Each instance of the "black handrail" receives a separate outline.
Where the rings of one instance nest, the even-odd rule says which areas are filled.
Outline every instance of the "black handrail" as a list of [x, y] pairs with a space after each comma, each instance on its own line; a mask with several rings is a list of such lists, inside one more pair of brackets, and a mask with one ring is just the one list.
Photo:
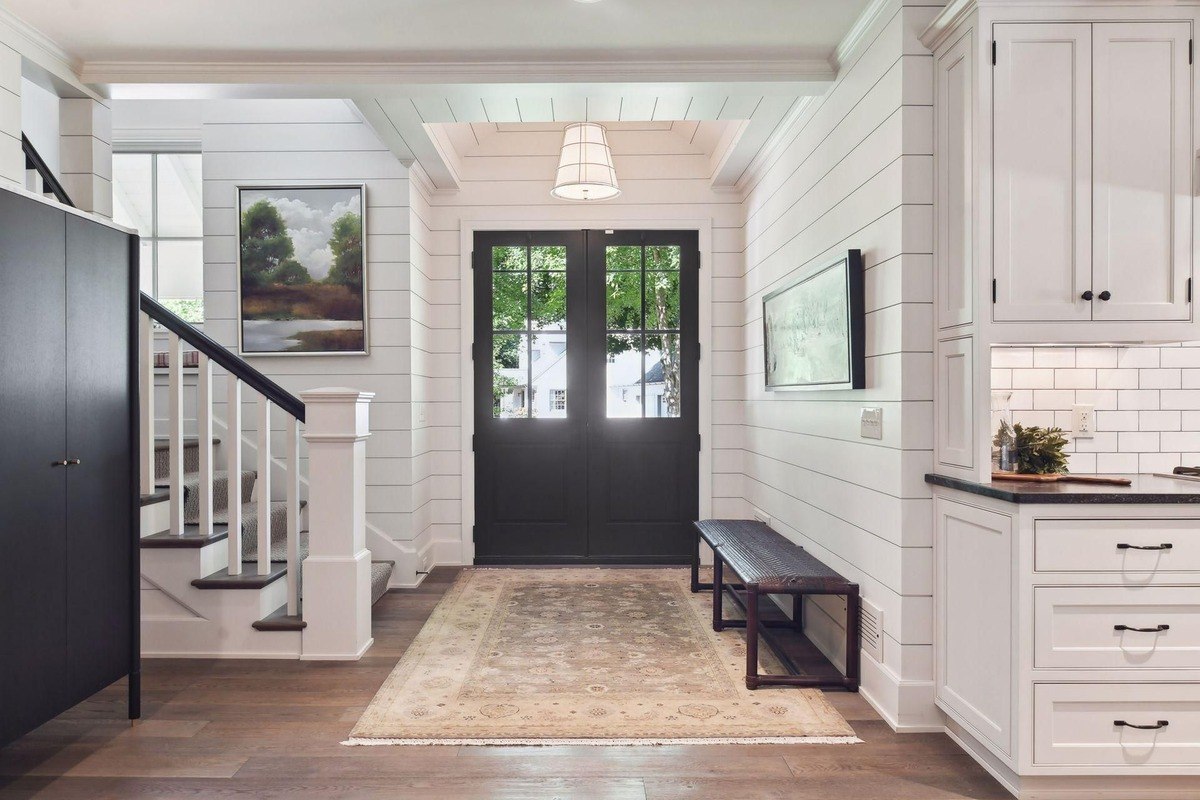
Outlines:
[[305, 406], [303, 402], [210, 337], [181, 318], [145, 293], [140, 294], [140, 307], [143, 312], [175, 334], [280, 408], [301, 422], [305, 421]]
[[44, 187], [53, 193], [58, 202], [71, 207], [76, 207], [58, 180], [24, 133], [21, 138], [23, 151], [28, 165], [32, 166], [42, 178]]

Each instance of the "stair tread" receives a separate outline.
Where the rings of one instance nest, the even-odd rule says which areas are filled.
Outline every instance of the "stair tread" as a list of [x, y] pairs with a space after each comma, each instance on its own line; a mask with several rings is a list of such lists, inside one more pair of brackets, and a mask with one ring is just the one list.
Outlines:
[[192, 585], [200, 589], [259, 589], [264, 587], [284, 576], [287, 572], [287, 562], [270, 562], [270, 572], [265, 575], [258, 575], [257, 566], [254, 562], [243, 561], [242, 574], [234, 576], [229, 575], [228, 569], [223, 569], [204, 577], [192, 580]]
[[140, 547], [149, 549], [168, 548], [201, 548], [207, 545], [228, 539], [227, 525], [215, 526], [211, 536], [200, 536], [198, 526], [186, 526], [183, 535], [174, 535], [168, 529], [140, 539]]
[[164, 488], [155, 487], [155, 491], [147, 494], [141, 494], [140, 499], [140, 505], [145, 506], [169, 500], [169, 490]]
[[287, 605], [285, 604], [264, 618], [252, 623], [252, 627], [261, 631], [296, 631], [304, 629], [307, 623], [302, 619], [302, 605], [299, 613], [295, 615], [287, 615]]
[[[155, 445], [155, 450], [168, 450], [170, 441], [169, 437], [155, 437], [154, 443]], [[198, 446], [199, 440], [199, 436], [184, 436], [183, 441], [184, 447]], [[213, 437], [212, 442], [215, 445], [220, 444], [221, 440], [217, 437]]]

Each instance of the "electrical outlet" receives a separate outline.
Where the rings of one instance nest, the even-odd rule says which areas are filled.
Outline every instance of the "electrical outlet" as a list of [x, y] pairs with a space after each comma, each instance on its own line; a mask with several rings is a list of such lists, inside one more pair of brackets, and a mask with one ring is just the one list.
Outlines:
[[882, 413], [883, 409], [880, 407], [870, 407], [861, 409], [860, 424], [860, 434], [861, 438], [882, 439]]
[[1075, 404], [1072, 410], [1072, 420], [1073, 438], [1094, 438], [1094, 406], [1086, 404]]

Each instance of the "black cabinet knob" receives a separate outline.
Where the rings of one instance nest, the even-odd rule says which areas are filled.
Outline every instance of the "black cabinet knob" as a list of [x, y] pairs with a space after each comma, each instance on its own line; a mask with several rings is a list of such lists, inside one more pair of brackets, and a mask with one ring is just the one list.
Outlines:
[[1083, 300], [1088, 301], [1093, 300], [1094, 295], [1092, 290], [1085, 290], [1081, 296]]
[[1100, 292], [1098, 296], [1101, 301], [1107, 301], [1111, 299], [1111, 292], [1107, 290], [1103, 290], [1105, 291]]

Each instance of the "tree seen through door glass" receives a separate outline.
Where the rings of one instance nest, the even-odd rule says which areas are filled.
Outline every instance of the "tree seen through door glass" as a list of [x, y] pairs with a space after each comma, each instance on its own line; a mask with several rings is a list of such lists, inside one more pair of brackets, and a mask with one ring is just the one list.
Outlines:
[[526, 354], [528, 350], [527, 336], [520, 334], [494, 334], [492, 338], [493, 418], [518, 418], [527, 416]]
[[606, 248], [606, 323], [609, 334], [606, 339], [607, 371], [607, 416], [612, 417], [680, 417], [680, 278], [681, 248], [677, 246], [653, 246], [611, 246]]

